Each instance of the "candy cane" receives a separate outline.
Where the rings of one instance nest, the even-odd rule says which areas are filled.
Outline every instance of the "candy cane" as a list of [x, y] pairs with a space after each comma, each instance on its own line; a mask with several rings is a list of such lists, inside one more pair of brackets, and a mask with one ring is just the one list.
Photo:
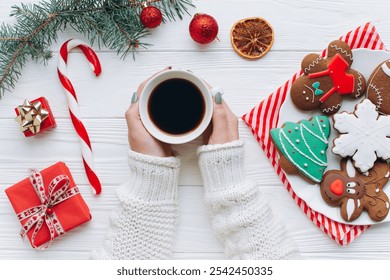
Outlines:
[[61, 83], [64, 88], [66, 95], [71, 119], [75, 129], [80, 139], [83, 162], [86, 174], [95, 194], [101, 193], [101, 184], [95, 172], [92, 149], [89, 137], [86, 129], [81, 120], [80, 109], [79, 111], [77, 96], [71, 81], [67, 77], [67, 61], [69, 52], [74, 48], [80, 48], [86, 57], [90, 64], [90, 65], [96, 76], [100, 75], [102, 69], [98, 58], [95, 52], [90, 47], [80, 40], [72, 39], [63, 44], [60, 50], [60, 55], [58, 63], [58, 75]]

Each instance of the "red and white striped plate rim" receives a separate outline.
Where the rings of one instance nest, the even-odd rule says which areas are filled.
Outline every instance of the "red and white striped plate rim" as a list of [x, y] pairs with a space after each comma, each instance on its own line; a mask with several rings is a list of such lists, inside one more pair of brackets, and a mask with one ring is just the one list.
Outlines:
[[[366, 225], [349, 225], [337, 222], [320, 213], [313, 210], [301, 199], [295, 194], [290, 184], [280, 166], [277, 159], [277, 153], [275, 147], [271, 141], [269, 131], [278, 125], [280, 109], [286, 98], [287, 94], [290, 90], [292, 83], [303, 73], [299, 71], [289, 80], [258, 105], [242, 117], [245, 123], [251, 128], [254, 135], [272, 164], [288, 191], [296, 203], [315, 225], [341, 245], [344, 246], [349, 244], [370, 227]], [[352, 49], [363, 48], [375, 50], [385, 50], [385, 47], [379, 36], [374, 25], [369, 22], [339, 38], [347, 43]], [[326, 57], [326, 50], [324, 50], [321, 55]]]

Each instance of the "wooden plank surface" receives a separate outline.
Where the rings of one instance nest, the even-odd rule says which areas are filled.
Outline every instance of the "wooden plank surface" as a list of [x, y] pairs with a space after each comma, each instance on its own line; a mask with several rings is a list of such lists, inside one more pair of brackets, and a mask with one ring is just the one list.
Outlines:
[[[141, 50], [134, 61], [130, 58], [123, 61], [112, 51], [105, 49], [97, 51], [103, 66], [103, 75], [95, 78], [81, 53], [75, 53], [70, 56], [69, 73], [79, 95], [80, 109], [93, 144], [97, 169], [103, 184], [103, 194], [97, 198], [92, 195], [88, 186], [82, 166], [79, 143], [69, 119], [65, 96], [55, 74], [59, 45], [69, 37], [83, 38], [69, 29], [59, 36], [58, 43], [53, 44], [54, 59], [46, 67], [32, 62], [27, 65], [15, 90], [6, 94], [0, 102], [0, 259], [87, 259], [91, 250], [100, 246], [107, 228], [110, 210], [114, 208], [117, 202], [114, 192], [117, 186], [128, 179], [127, 152], [127, 131], [124, 116], [132, 94], [140, 82], [156, 71], [170, 65], [191, 70], [208, 80], [211, 84], [223, 86], [225, 93], [224, 97], [238, 117], [249, 110], [289, 78], [299, 68], [301, 59], [310, 51], [317, 52], [326, 47], [327, 43], [348, 31], [371, 20], [377, 27], [385, 43], [390, 44], [390, 21], [388, 13], [390, 4], [387, 0], [344, 0], [318, 1], [314, 0], [294, 1], [283, 0], [271, 1], [245, 0], [199, 0], [194, 2], [197, 7], [191, 13], [202, 12], [214, 15], [220, 26], [219, 40], [203, 47], [193, 43], [188, 33], [189, 15], [181, 21], [167, 23], [154, 30], [146, 41], [155, 45], [147, 51]], [[33, 251], [27, 242], [22, 242], [19, 237], [19, 224], [4, 193], [4, 189], [25, 177], [27, 169], [33, 167], [42, 168], [61, 160], [68, 164], [92, 212], [93, 220], [88, 224], [76, 229], [55, 241], [51, 249], [43, 252]], [[319, 230], [295, 205], [273, 170], [248, 128], [240, 121], [240, 135], [246, 142], [246, 159], [245, 164], [247, 176], [256, 182], [272, 203], [276, 212], [280, 214], [297, 243], [304, 257], [311, 259], [390, 259], [390, 224], [382, 224], [374, 227], [346, 248], [341, 247]], [[199, 139], [191, 143], [175, 147], [182, 158], [183, 163], [179, 179], [180, 221], [178, 225], [173, 257], [179, 259], [223, 259], [222, 247], [213, 235], [203, 203], [203, 188], [198, 169], [195, 150], [202, 143]], [[275, 43], [269, 54], [259, 61], [247, 61], [235, 54], [230, 44], [229, 34], [231, 26], [236, 20], [252, 16], [264, 17], [273, 25], [275, 32]], [[13, 109], [25, 99], [31, 99], [44, 95], [49, 101], [59, 125], [55, 130], [26, 140], [19, 131], [14, 119]], [[9, 16], [10, 6], [20, 1], [4, 0], [0, 2], [0, 22], [14, 22]]]

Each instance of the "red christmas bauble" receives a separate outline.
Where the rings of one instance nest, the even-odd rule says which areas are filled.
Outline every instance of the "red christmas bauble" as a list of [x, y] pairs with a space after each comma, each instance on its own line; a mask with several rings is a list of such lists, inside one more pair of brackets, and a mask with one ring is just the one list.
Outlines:
[[195, 42], [202, 44], [206, 44], [212, 42], [217, 36], [219, 28], [217, 22], [212, 16], [205, 14], [201, 14], [197, 14], [196, 13], [190, 23], [189, 28], [190, 35]]
[[143, 8], [140, 15], [140, 19], [143, 25], [148, 28], [155, 28], [161, 24], [162, 20], [162, 14], [160, 10], [156, 7], [152, 6], [148, 6], [144, 8]]

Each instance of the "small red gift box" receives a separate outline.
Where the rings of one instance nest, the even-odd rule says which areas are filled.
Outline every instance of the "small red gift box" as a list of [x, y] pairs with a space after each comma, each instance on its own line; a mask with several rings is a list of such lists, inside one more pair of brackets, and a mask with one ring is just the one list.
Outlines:
[[27, 236], [32, 246], [35, 248], [41, 247], [43, 244], [48, 243], [43, 249], [48, 248], [54, 238], [82, 224], [91, 220], [89, 209], [82, 197], [77, 187], [67, 166], [63, 162], [59, 162], [39, 172], [32, 169], [31, 176], [8, 188], [5, 191], [22, 225], [21, 236]]
[[40, 97], [31, 101], [25, 100], [23, 104], [14, 109], [17, 115], [16, 120], [20, 125], [20, 130], [24, 133], [25, 137], [30, 137], [34, 135], [38, 134], [52, 128], [56, 127], [56, 122], [48, 102], [45, 97]]

